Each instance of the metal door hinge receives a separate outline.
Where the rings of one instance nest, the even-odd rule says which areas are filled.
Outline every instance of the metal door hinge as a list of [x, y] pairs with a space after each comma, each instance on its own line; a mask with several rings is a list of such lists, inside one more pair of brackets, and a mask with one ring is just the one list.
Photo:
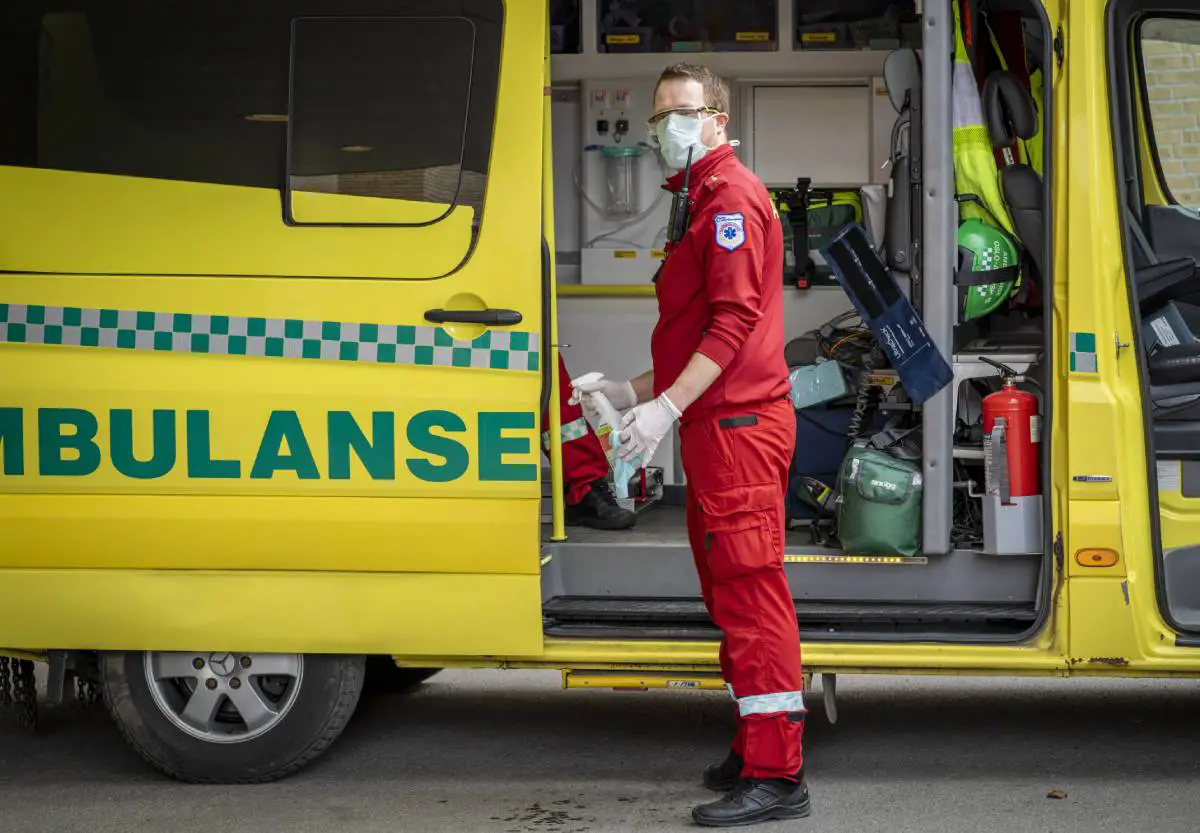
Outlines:
[[1061, 26], [1059, 26], [1056, 31], [1053, 46], [1057, 65], [1060, 69], [1064, 63], [1065, 45], [1064, 34]]
[[1119, 333], [1114, 332], [1114, 339], [1116, 352], [1116, 356], [1119, 360], [1122, 349], [1130, 347], [1130, 343], [1123, 342], [1120, 337]]

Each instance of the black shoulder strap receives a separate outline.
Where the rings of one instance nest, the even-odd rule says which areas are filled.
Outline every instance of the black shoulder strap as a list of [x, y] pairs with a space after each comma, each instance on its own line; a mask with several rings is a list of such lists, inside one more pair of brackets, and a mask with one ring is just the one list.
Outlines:
[[812, 267], [808, 245], [808, 213], [811, 178], [798, 178], [796, 186], [788, 201], [789, 217], [793, 232], [793, 250], [796, 267], [796, 282], [799, 289], [807, 289], [810, 283], [810, 273]]

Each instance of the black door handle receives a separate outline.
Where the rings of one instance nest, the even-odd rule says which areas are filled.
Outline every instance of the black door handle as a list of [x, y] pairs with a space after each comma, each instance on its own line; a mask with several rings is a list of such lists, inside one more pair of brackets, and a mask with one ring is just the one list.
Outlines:
[[521, 323], [523, 318], [519, 312], [507, 309], [455, 310], [433, 309], [425, 312], [424, 319], [433, 323], [453, 323], [476, 324], [492, 326], [511, 326]]

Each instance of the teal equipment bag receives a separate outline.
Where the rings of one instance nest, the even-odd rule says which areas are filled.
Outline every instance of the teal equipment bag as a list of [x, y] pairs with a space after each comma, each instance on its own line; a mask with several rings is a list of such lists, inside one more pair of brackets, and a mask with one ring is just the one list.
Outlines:
[[857, 555], [914, 556], [918, 553], [922, 511], [922, 477], [918, 464], [912, 461], [899, 459], [862, 443], [853, 445], [844, 459], [839, 476], [837, 515], [838, 539], [847, 553]]

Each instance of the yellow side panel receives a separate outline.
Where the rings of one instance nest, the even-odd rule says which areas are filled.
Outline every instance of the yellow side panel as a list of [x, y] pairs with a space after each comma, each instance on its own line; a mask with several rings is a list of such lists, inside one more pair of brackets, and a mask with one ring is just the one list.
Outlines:
[[[1070, 528], [1064, 542], [1064, 559], [1066, 572], [1071, 577], [1082, 576], [1087, 578], [1125, 576], [1126, 567], [1123, 552], [1121, 513], [1121, 504], [1117, 501], [1085, 500], [1069, 501]], [[1117, 563], [1110, 567], [1095, 568], [1082, 565], [1077, 561], [1076, 554], [1083, 549], [1105, 549], [1115, 551], [1118, 555]]]
[[538, 653], [541, 647], [540, 580], [534, 576], [307, 573], [205, 572], [123, 570], [0, 570], [5, 600], [0, 606], [0, 631], [6, 644], [103, 650], [235, 650], [261, 652], [397, 653], [415, 644], [450, 655], [479, 655], [495, 652]]
[[[1108, 37], [1105, 3], [1067, 3], [1065, 82], [1058, 100], [1064, 141], [1059, 146], [1057, 175], [1066, 179], [1058, 188], [1057, 293], [1067, 299], [1067, 331], [1059, 337], [1060, 352], [1073, 358], [1065, 393], [1069, 400], [1068, 475], [1070, 496], [1064, 554], [1069, 564], [1069, 656], [1073, 673], [1195, 673], [1200, 667], [1200, 654], [1176, 647], [1157, 610], [1154, 547], [1150, 526], [1146, 439], [1138, 362], [1132, 329], [1139, 319], [1130, 302], [1120, 230], [1123, 219], [1116, 179], [1111, 105], [1108, 94]], [[1091, 546], [1108, 547], [1120, 553], [1121, 564], [1102, 575], [1073, 565], [1075, 550]]]
[[[282, 204], [279, 190], [189, 182], [0, 166], [0, 240], [5, 268], [11, 271], [134, 274], [181, 274], [394, 277], [433, 278], [453, 272], [469, 249], [474, 210], [461, 206], [433, 225], [409, 228], [287, 226], [281, 220]], [[362, 215], [372, 222], [429, 220], [430, 205], [392, 200], [306, 193], [297, 194], [306, 205], [329, 205], [345, 215], [343, 222], [352, 222], [352, 215]], [[70, 229], [70, 246], [63, 246], [63, 229]], [[488, 217], [489, 222], [504, 223], [501, 217]]]
[[[28, 567], [156, 567], [166, 569], [282, 569], [537, 573], [537, 418], [527, 404], [537, 401], [537, 373], [432, 367], [401, 367], [359, 363], [16, 345], [4, 349], [11, 360], [2, 404], [8, 414], [19, 408], [22, 436], [4, 432], [5, 472], [18, 452], [22, 474], [0, 478], [1, 565]], [[348, 441], [350, 427], [372, 442], [374, 451], [361, 456]], [[461, 432], [429, 427], [429, 413], [460, 422]], [[69, 425], [43, 436], [47, 412], [66, 416]], [[93, 465], [64, 472], [59, 461], [77, 462], [84, 453]], [[312, 463], [305, 473], [278, 467], [295, 463], [299, 454]], [[523, 427], [497, 429], [495, 410]]]
[[1095, 578], [1073, 577], [1071, 581], [1071, 615], [1070, 660], [1071, 668], [1121, 667], [1138, 662], [1144, 651], [1139, 643], [1127, 581], [1117, 578]]
[[[536, 372], [298, 359], [19, 344], [0, 347], [5, 375], [2, 407], [21, 409], [23, 442], [23, 473], [0, 480], [5, 492], [95, 494], [339, 496], [529, 500], [530, 520], [539, 494], [536, 469], [540, 454], [535, 412], [540, 379]], [[98, 464], [68, 474], [50, 465], [60, 458], [77, 460], [81, 445]], [[388, 467], [370, 472], [363, 461]], [[74, 438], [83, 422], [88, 436]], [[142, 467], [155, 459], [152, 476]], [[310, 457], [314, 467], [298, 465]]]
[[538, 530], [526, 501], [481, 500], [466, 512], [458, 501], [429, 499], [387, 500], [352, 498], [293, 499], [272, 497], [240, 498], [223, 497], [22, 495], [0, 497], [0, 567], [196, 570], [307, 570], [538, 575]]

